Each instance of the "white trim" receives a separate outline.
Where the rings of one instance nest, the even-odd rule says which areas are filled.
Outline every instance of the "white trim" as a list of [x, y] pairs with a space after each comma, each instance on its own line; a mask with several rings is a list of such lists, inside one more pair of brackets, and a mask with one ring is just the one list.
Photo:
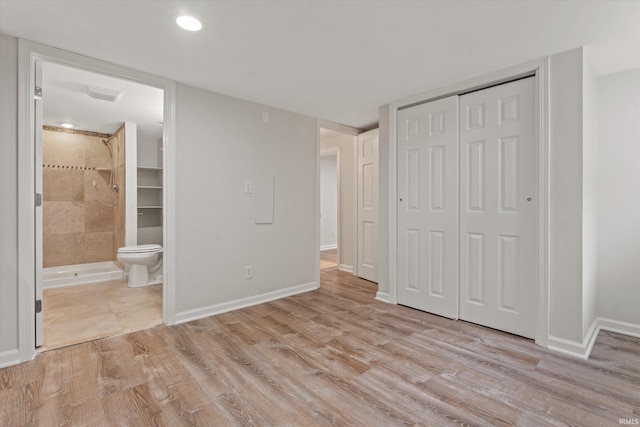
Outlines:
[[588, 359], [589, 356], [596, 339], [599, 331], [598, 324], [598, 319], [595, 319], [588, 330], [582, 343], [548, 335], [547, 348], [551, 350], [583, 359]]
[[0, 369], [11, 366], [16, 365], [22, 362], [20, 355], [21, 355], [21, 351], [18, 349], [12, 349], [0, 353]]
[[325, 128], [323, 129], [333, 130], [338, 132], [356, 136], [361, 133], [363, 133], [363, 130], [344, 125], [329, 121], [320, 119], [318, 123], [319, 128]]
[[297, 285], [286, 288], [257, 295], [238, 299], [233, 301], [225, 302], [196, 309], [183, 311], [176, 314], [176, 324], [183, 323], [219, 314], [260, 304], [298, 294], [316, 290], [318, 286], [316, 282], [304, 283], [306, 284]]
[[353, 247], [352, 260], [353, 264], [352, 269], [352, 273], [354, 276], [358, 276], [358, 267], [357, 269], [358, 261], [358, 139], [357, 135], [354, 135], [352, 145], [352, 160], [353, 158], [352, 166], [353, 172], [352, 176], [353, 194], [352, 206], [353, 212], [353, 221], [352, 228], [353, 232], [352, 236], [353, 240]]
[[598, 318], [598, 326], [599, 330], [603, 330], [635, 337], [640, 338], [640, 325], [615, 320], [606, 318]]
[[[341, 229], [341, 216], [342, 212], [341, 203], [341, 189], [342, 185], [341, 180], [341, 176], [340, 149], [337, 147], [323, 150], [321, 146], [322, 141], [320, 139], [320, 157], [325, 157], [336, 156], [336, 222], [336, 239], [337, 243], [332, 245], [325, 245], [320, 247], [320, 251], [333, 249], [337, 249], [337, 262], [339, 263], [341, 259], [341, 250], [340, 250], [342, 242]], [[321, 211], [321, 207], [319, 203], [318, 210]], [[320, 214], [319, 216], [319, 222], [321, 221]]]
[[540, 209], [538, 219], [540, 256], [539, 265], [539, 306], [535, 342], [545, 347], [548, 335], [549, 255], [549, 169], [549, 58], [545, 57], [432, 91], [394, 102], [389, 105], [389, 235], [389, 302], [397, 304], [397, 186], [397, 111], [402, 108], [456, 94], [462, 93], [505, 82], [528, 75], [534, 75], [537, 91], [536, 96], [537, 144], [539, 184]]
[[349, 273], [353, 273], [353, 266], [344, 264], [339, 264], [338, 266], [338, 270]]
[[315, 239], [314, 246], [315, 262], [315, 276], [316, 288], [319, 288], [320, 284], [320, 253], [321, 231], [320, 221], [321, 209], [320, 205], [321, 201], [320, 186], [320, 162], [321, 140], [321, 129], [320, 120], [316, 120], [317, 125], [316, 138], [316, 198]]
[[35, 218], [34, 187], [34, 155], [35, 145], [33, 129], [34, 117], [33, 101], [31, 95], [34, 89], [33, 66], [37, 60], [55, 63], [136, 82], [164, 90], [164, 151], [163, 198], [165, 205], [163, 227], [165, 242], [164, 252], [163, 321], [169, 325], [175, 323], [175, 176], [175, 118], [176, 86], [175, 82], [143, 72], [37, 43], [19, 39], [18, 46], [18, 210], [19, 217], [18, 232], [19, 245], [18, 254], [19, 311], [18, 316], [20, 360], [25, 361], [30, 360], [36, 355], [35, 342], [35, 310], [34, 306], [35, 294], [35, 254], [34, 231]]
[[377, 300], [386, 303], [390, 303], [390, 294], [385, 292], [377, 291], [375, 298], [375, 300]]
[[548, 337], [548, 349], [583, 359], [588, 359], [599, 334], [602, 330], [640, 338], [640, 325], [599, 317], [595, 319], [591, 326], [587, 332], [582, 343], [551, 336]]

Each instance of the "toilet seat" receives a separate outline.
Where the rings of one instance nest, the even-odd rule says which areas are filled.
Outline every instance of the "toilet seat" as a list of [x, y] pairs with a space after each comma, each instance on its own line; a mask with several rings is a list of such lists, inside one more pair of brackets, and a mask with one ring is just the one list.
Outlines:
[[119, 248], [118, 251], [120, 253], [158, 253], [163, 252], [162, 246], [155, 244], [144, 244], [146, 245], [127, 246]]

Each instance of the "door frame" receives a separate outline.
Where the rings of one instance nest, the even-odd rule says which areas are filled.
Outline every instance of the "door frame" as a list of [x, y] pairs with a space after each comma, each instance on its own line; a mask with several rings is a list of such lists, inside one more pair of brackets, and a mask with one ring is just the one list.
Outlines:
[[[332, 148], [324, 150], [321, 147], [320, 152], [320, 158], [327, 157], [336, 156], [336, 214], [337, 215], [336, 222], [336, 229], [337, 260], [337, 264], [340, 265], [340, 254], [341, 234], [340, 230], [341, 220], [341, 185], [340, 178], [341, 174], [340, 169], [340, 152], [339, 148]], [[321, 206], [319, 206], [320, 212], [321, 210]]]
[[143, 84], [164, 90], [164, 172], [163, 176], [164, 184], [163, 194], [164, 206], [163, 232], [165, 241], [164, 259], [163, 310], [163, 322], [168, 325], [174, 324], [176, 311], [175, 302], [175, 184], [175, 138], [176, 82], [118, 65], [33, 42], [18, 39], [18, 207], [18, 276], [20, 305], [18, 309], [19, 349], [22, 362], [33, 359], [37, 353], [35, 345], [35, 263], [36, 216], [35, 197], [35, 138], [34, 129], [35, 113], [33, 100], [34, 86], [34, 69], [36, 61], [55, 63]]
[[[549, 58], [545, 57], [439, 89], [424, 93], [389, 104], [388, 116], [384, 118], [389, 123], [388, 134], [388, 170], [389, 222], [388, 237], [389, 241], [388, 248], [389, 259], [388, 272], [389, 287], [388, 302], [397, 304], [398, 274], [398, 218], [397, 214], [398, 204], [397, 174], [398, 172], [397, 143], [397, 112], [402, 109], [453, 95], [459, 95], [532, 75], [535, 82], [535, 129], [536, 189], [540, 199], [537, 215], [538, 273], [538, 300], [535, 342], [539, 345], [546, 347], [549, 333], [549, 267], [550, 263], [549, 212], [550, 201], [549, 170]], [[377, 299], [385, 299], [386, 295], [378, 295]]]
[[[320, 158], [322, 154], [320, 129], [327, 129], [343, 133], [354, 137], [354, 142], [352, 148], [353, 159], [357, 159], [357, 136], [363, 132], [362, 130], [326, 120], [318, 120], [317, 144], [316, 187], [317, 212], [316, 223], [316, 271], [317, 277], [316, 282], [320, 287], [320, 270], [319, 266], [320, 254]], [[357, 249], [357, 195], [352, 202], [352, 206], [354, 210], [354, 216], [352, 224], [353, 228], [353, 239], [354, 243], [353, 254], [353, 269], [352, 274], [357, 276], [357, 258], [358, 254]], [[352, 176], [354, 188], [357, 192], [357, 167], [354, 167]], [[338, 254], [340, 254], [340, 239], [338, 239]], [[340, 258], [338, 258], [338, 270], [340, 267]], [[338, 176], [338, 184], [340, 188], [340, 176]], [[340, 217], [337, 222], [340, 224]], [[340, 231], [337, 235], [340, 236]]]

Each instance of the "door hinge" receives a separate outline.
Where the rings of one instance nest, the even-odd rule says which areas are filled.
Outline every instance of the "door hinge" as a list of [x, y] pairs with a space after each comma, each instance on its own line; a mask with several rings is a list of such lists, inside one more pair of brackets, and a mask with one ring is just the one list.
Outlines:
[[36, 300], [35, 303], [35, 313], [37, 314], [42, 312], [42, 300]]
[[38, 207], [42, 205], [42, 194], [38, 193], [36, 193], [35, 196], [35, 206]]
[[37, 100], [42, 100], [42, 88], [38, 86], [35, 87], [34, 95], [34, 99]]

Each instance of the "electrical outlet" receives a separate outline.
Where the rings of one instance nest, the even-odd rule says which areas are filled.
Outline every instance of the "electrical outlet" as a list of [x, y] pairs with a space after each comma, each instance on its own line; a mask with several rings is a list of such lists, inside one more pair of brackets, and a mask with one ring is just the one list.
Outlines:
[[248, 180], [247, 179], [244, 183], [244, 193], [247, 194], [251, 194], [252, 192], [252, 182]]
[[253, 277], [252, 270], [252, 266], [250, 265], [248, 265], [244, 267], [245, 277], [245, 279], [250, 279]]

